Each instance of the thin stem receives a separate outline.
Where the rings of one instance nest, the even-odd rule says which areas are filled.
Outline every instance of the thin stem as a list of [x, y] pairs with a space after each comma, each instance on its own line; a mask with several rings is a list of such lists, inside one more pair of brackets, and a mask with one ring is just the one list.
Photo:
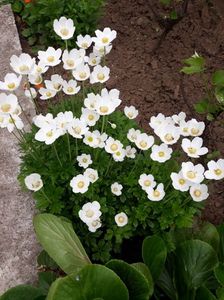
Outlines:
[[32, 128], [32, 124], [25, 112], [25, 111], [20, 103], [19, 104], [19, 105], [28, 123]]
[[26, 142], [26, 140], [24, 136], [17, 127], [15, 122], [11, 114], [10, 115], [11, 120], [17, 131], [22, 139], [23, 140]]
[[69, 41], [65, 40], [66, 49], [68, 50], [68, 42]]
[[76, 150], [76, 156], [78, 156], [78, 142], [77, 138], [75, 138]]
[[46, 194], [42, 188], [40, 191], [40, 193], [41, 191], [44, 196], [45, 196], [49, 203], [51, 203], [52, 202]]
[[22, 141], [13, 131], [11, 132], [17, 140], [21, 143], [22, 143]]
[[101, 130], [101, 135], [103, 133], [105, 125], [106, 117], [104, 114], [103, 118]]
[[108, 173], [113, 159], [112, 157], [112, 155], [108, 164], [108, 166], [106, 172], [104, 176], [106, 176]]
[[28, 89], [30, 93], [31, 99], [35, 107], [36, 112], [39, 114], [39, 113], [38, 109], [37, 104], [32, 94], [31, 88], [28, 77], [27, 75], [27, 83]]
[[70, 162], [71, 160], [71, 151], [70, 140], [68, 132], [66, 133], [68, 146], [69, 156]]
[[138, 162], [141, 156], [142, 149], [139, 153], [139, 154], [136, 160], [135, 161], [134, 165], [129, 174], [129, 177], [131, 175], [137, 165]]
[[82, 89], [83, 101], [85, 98], [85, 84], [83, 80], [82, 82]]
[[52, 146], [54, 150], [58, 161], [61, 167], [62, 167], [62, 163], [59, 157], [55, 144], [53, 142]]

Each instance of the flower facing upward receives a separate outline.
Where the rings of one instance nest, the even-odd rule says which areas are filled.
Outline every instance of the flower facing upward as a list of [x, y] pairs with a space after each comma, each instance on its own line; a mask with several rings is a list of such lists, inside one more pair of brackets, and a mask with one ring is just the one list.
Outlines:
[[140, 186], [141, 186], [144, 191], [146, 191], [150, 188], [154, 188], [156, 185], [156, 183], [153, 175], [149, 174], [148, 175], [146, 174], [141, 174], [139, 179], [138, 182]]
[[45, 100], [55, 97], [55, 96], [57, 92], [54, 90], [49, 89], [45, 88], [40, 88], [39, 90], [40, 96], [41, 94], [40, 98], [41, 100]]
[[16, 96], [12, 94], [7, 95], [4, 93], [0, 93], [0, 113], [2, 113], [13, 114], [13, 113], [16, 109], [18, 105], [18, 100]]
[[154, 189], [150, 187], [147, 190], [147, 195], [149, 200], [154, 201], [161, 201], [164, 197], [165, 195], [164, 186], [161, 182], [159, 185], [158, 183], [158, 186]]
[[83, 205], [81, 210], [79, 212], [79, 217], [84, 223], [88, 224], [96, 220], [98, 220], [101, 215], [102, 214], [100, 210], [100, 206], [99, 202], [95, 201], [91, 202], [89, 202]]
[[59, 112], [55, 118], [54, 117], [54, 121], [55, 123], [57, 128], [61, 130], [64, 135], [67, 131], [68, 127], [70, 123], [71, 121], [72, 123], [74, 116], [73, 118], [73, 113], [70, 111], [66, 111], [63, 113], [64, 112]]
[[186, 154], [190, 157], [197, 158], [201, 156], [202, 155], [206, 155], [204, 154], [208, 153], [208, 148], [204, 147], [202, 147], [203, 141], [203, 139], [199, 137], [195, 137], [192, 141], [190, 139], [184, 138], [182, 141], [182, 145], [181, 143], [182, 148]]
[[158, 145], [153, 145], [152, 148], [152, 152], [150, 156], [152, 160], [157, 161], [161, 163], [162, 163], [170, 159], [172, 154], [173, 150], [167, 146], [167, 145], [163, 143], [164, 144]]
[[21, 82], [22, 76], [23, 75], [21, 75], [17, 77], [17, 75], [13, 73], [8, 73], [4, 78], [4, 82], [0, 81], [0, 89], [3, 90], [12, 91], [16, 90], [19, 86]]
[[52, 47], [47, 47], [49, 48], [45, 51], [38, 51], [38, 58], [41, 62], [42, 63], [46, 65], [44, 66], [52, 66], [52, 67], [57, 65], [60, 64], [61, 60], [60, 59], [62, 52], [62, 50], [61, 49], [57, 49], [57, 50]]
[[119, 196], [123, 193], [122, 192], [123, 186], [117, 182], [116, 182], [112, 184], [111, 187], [111, 191], [114, 195]]
[[213, 160], [209, 161], [207, 165], [209, 170], [205, 171], [205, 178], [210, 179], [212, 179], [219, 180], [224, 178], [224, 159], [220, 159], [216, 162]]
[[92, 164], [93, 161], [92, 160], [90, 155], [88, 154], [89, 155], [85, 154], [81, 154], [83, 155], [77, 156], [78, 165], [81, 167], [86, 168], [84, 169], [88, 168], [89, 165]]
[[138, 114], [138, 110], [133, 106], [125, 106], [124, 111], [125, 115], [130, 119], [134, 119], [136, 118]]
[[80, 86], [77, 86], [77, 81], [76, 81], [72, 79], [68, 81], [68, 82], [64, 80], [62, 84], [63, 90], [64, 93], [68, 95], [73, 95], [77, 94], [80, 90]]
[[188, 121], [189, 132], [190, 136], [194, 136], [194, 137], [202, 135], [203, 132], [205, 128], [205, 123], [203, 122], [199, 122], [195, 119], [191, 119], [193, 120]]
[[79, 174], [81, 175], [78, 175], [72, 178], [72, 180], [70, 182], [70, 186], [72, 187], [72, 191], [75, 193], [82, 193], [82, 194], [86, 192], [87, 192], [90, 182], [89, 178], [86, 176]]
[[171, 176], [172, 182], [172, 184], [175, 189], [178, 190], [183, 191], [181, 192], [188, 191], [191, 184], [190, 181], [188, 181], [183, 175], [181, 170], [179, 173], [172, 172], [170, 178]]
[[203, 165], [199, 164], [195, 165], [191, 162], [183, 162], [182, 165], [182, 171], [184, 178], [188, 180], [193, 183], [201, 183], [204, 179], [204, 169]]
[[73, 37], [75, 30], [75, 28], [74, 23], [72, 19], [68, 19], [65, 17], [61, 17], [59, 20], [55, 19], [53, 23], [53, 27], [56, 34], [61, 37], [62, 40], [67, 40]]
[[102, 226], [100, 219], [96, 219], [98, 220], [94, 220], [91, 222], [85, 223], [88, 225], [88, 229], [89, 231], [95, 233], [93, 232], [97, 232], [95, 231]]
[[116, 140], [111, 137], [109, 137], [106, 142], [105, 149], [106, 152], [109, 153], [113, 154], [117, 152], [123, 148], [123, 144], [118, 140]]
[[177, 115], [173, 115], [172, 118], [173, 119], [175, 123], [179, 125], [181, 123], [179, 122], [185, 121], [186, 117], [186, 113], [182, 112], [181, 112]]
[[128, 145], [125, 149], [125, 153], [126, 157], [133, 159], [135, 158], [137, 150], [133, 147], [129, 146]]
[[100, 46], [96, 45], [93, 47], [93, 51], [94, 55], [101, 57], [103, 57], [109, 53], [110, 53], [110, 52], [112, 49], [112, 45], [104, 46]]
[[115, 215], [115, 221], [118, 227], [122, 227], [128, 224], [128, 217], [124, 212], [120, 212], [122, 213], [117, 213], [119, 214]]
[[197, 202], [199, 202], [207, 199], [209, 195], [208, 193], [208, 189], [207, 185], [203, 184], [195, 184], [190, 187], [190, 194], [193, 200]]
[[74, 69], [72, 73], [74, 77], [77, 81], [83, 81], [87, 80], [90, 76], [90, 69], [88, 65], [86, 64], [81, 64], [79, 65]]
[[28, 189], [33, 191], [35, 192], [39, 190], [43, 187], [43, 182], [41, 178], [40, 174], [36, 173], [33, 173], [25, 177], [25, 184]]
[[93, 93], [89, 93], [88, 95], [87, 93], [87, 98], [84, 99], [84, 106], [90, 110], [95, 110], [96, 108], [96, 104], [101, 98], [102, 97], [98, 94], [96, 95]]
[[101, 60], [101, 57], [97, 56], [93, 53], [90, 53], [89, 57], [86, 57], [86, 62], [91, 66], [95, 66], [99, 64], [100, 64]]
[[69, 53], [68, 50], [63, 51], [62, 60], [64, 64], [63, 67], [66, 70], [73, 70], [79, 66], [79, 65], [83, 63], [83, 59], [80, 55], [80, 51], [76, 49], [72, 49]]
[[129, 141], [134, 142], [136, 141], [139, 134], [141, 133], [140, 130], [136, 130], [133, 128], [129, 129], [129, 130], [127, 134], [127, 139], [128, 137]]
[[56, 139], [60, 137], [63, 133], [63, 131], [59, 129], [58, 130], [55, 126], [47, 125], [49, 126], [45, 126], [39, 129], [39, 131], [35, 134], [35, 138], [36, 140], [41, 142], [45, 142], [46, 145], [49, 145], [55, 142]]
[[97, 30], [95, 31], [96, 37], [91, 39], [93, 40], [93, 42], [98, 46], [103, 47], [101, 46], [105, 47], [109, 45], [116, 37], [117, 36], [117, 32], [115, 30], [111, 30], [111, 29], [107, 27], [106, 29], [105, 27], [103, 31]]
[[94, 132], [87, 131], [89, 132], [86, 132], [84, 136], [83, 143], [93, 148], [98, 148], [98, 139], [96, 135], [97, 134], [92, 133]]
[[88, 177], [90, 182], [93, 183], [97, 181], [99, 177], [98, 174], [97, 170], [91, 168], [87, 168], [84, 173], [83, 175]]
[[164, 123], [164, 125], [159, 126], [155, 131], [155, 132], [159, 137], [162, 141], [164, 143], [168, 145], [171, 145], [176, 143], [180, 137], [180, 129], [173, 125], [171, 125]]
[[91, 46], [92, 42], [92, 39], [90, 35], [84, 35], [86, 36], [78, 35], [77, 38], [76, 44], [77, 44], [79, 48], [86, 49], [87, 49]]
[[120, 149], [114, 153], [112, 155], [113, 159], [118, 162], [120, 162], [124, 160], [126, 153], [125, 149], [122, 148]]
[[10, 59], [10, 65], [15, 72], [22, 75], [27, 75], [31, 73], [34, 67], [35, 63], [35, 58], [31, 58], [31, 57], [29, 54], [23, 53], [19, 56], [13, 55], [12, 56]]
[[90, 129], [87, 126], [86, 122], [85, 122], [81, 120], [76, 118], [77, 119], [73, 119], [73, 121], [69, 124], [68, 129], [68, 133], [74, 137], [75, 138], [82, 139], [84, 134]]
[[145, 151], [146, 150], [147, 150], [153, 145], [154, 141], [154, 137], [152, 136], [150, 136], [145, 133], [142, 133], [138, 135], [135, 141], [136, 146], [140, 149]]
[[47, 89], [56, 91], [57, 92], [61, 90], [62, 89], [63, 81], [64, 81], [62, 77], [60, 75], [56, 74], [55, 74], [51, 76], [51, 80], [46, 80], [44, 81]]
[[96, 122], [99, 120], [100, 116], [98, 113], [92, 110], [90, 110], [86, 108], [82, 108], [82, 114], [80, 118], [82, 120], [86, 122], [88, 126], [95, 126]]
[[102, 83], [106, 82], [109, 78], [110, 70], [109, 68], [105, 66], [103, 67], [99, 65], [98, 65], [94, 67], [90, 77], [90, 82], [91, 84], [96, 83]]

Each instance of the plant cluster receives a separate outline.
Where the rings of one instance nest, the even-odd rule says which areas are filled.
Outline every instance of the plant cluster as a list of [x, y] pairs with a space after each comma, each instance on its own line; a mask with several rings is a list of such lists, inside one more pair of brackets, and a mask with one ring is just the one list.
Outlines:
[[[149, 124], [155, 136], [145, 133], [134, 120], [138, 114], [138, 110], [132, 106], [124, 108], [124, 113], [115, 109], [122, 103], [117, 89], [108, 90], [102, 86], [109, 79], [110, 69], [105, 66], [106, 56], [112, 48], [112, 42], [116, 37], [116, 31], [106, 28], [102, 31], [96, 30], [96, 36], [90, 39], [86, 36], [76, 42], [81, 49], [68, 49], [68, 40], [74, 35], [74, 23], [64, 17], [54, 21], [54, 30], [65, 42], [67, 49], [64, 51], [50, 47], [45, 51], [39, 51], [37, 60], [24, 53], [19, 56], [12, 55], [10, 65], [17, 74], [11, 73], [6, 75], [5, 79], [1, 84], [1, 88], [12, 93], [8, 95], [4, 93], [0, 94], [0, 123], [2, 128], [6, 128], [20, 140], [22, 157], [21, 172], [19, 178], [21, 183], [34, 192], [37, 206], [40, 210], [69, 218], [73, 221], [75, 229], [91, 258], [96, 261], [107, 261], [112, 254], [120, 252], [123, 240], [144, 236], [150, 232], [157, 233], [175, 227], [191, 227], [194, 216], [200, 213], [201, 201], [208, 199], [207, 179], [218, 180], [224, 178], [224, 159], [208, 161], [207, 169], [201, 164], [196, 164], [195, 159], [204, 155], [209, 151], [203, 144], [202, 136], [206, 124], [193, 119], [187, 121], [185, 112], [168, 118], [161, 114], [151, 117]], [[24, 76], [26, 89], [25, 93], [38, 108], [36, 101], [37, 91], [34, 87], [39, 87], [38, 93], [42, 102], [57, 97], [62, 100], [60, 104], [52, 106], [46, 115], [39, 114], [34, 117], [31, 132], [25, 132], [20, 114], [24, 113], [28, 120], [21, 103], [14, 93]], [[62, 62], [67, 81], [60, 74], [52, 74], [50, 80], [44, 80], [42, 75]], [[175, 151], [171, 148], [183, 137], [181, 144], [182, 151]], [[93, 42], [93, 52], [89, 51]]]

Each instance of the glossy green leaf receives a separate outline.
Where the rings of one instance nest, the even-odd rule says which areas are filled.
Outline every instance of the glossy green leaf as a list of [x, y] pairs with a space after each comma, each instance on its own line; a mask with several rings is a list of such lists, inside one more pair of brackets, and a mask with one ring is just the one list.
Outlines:
[[129, 300], [128, 291], [125, 285], [122, 281], [116, 274], [116, 273], [109, 269], [104, 266], [98, 265], [88, 265], [81, 270], [78, 274], [73, 276], [69, 276], [56, 280], [51, 287], [48, 295], [46, 300], [91, 300], [95, 299], [112, 300], [118, 299]]
[[149, 269], [144, 263], [140, 262], [138, 263], [134, 263], [131, 265], [135, 268], [145, 276], [148, 281], [150, 290], [150, 295], [154, 294], [153, 293], [154, 288], [154, 284], [153, 279], [151, 273]]
[[157, 284], [161, 289], [169, 298], [169, 299], [173, 300], [177, 300], [177, 292], [173, 282], [173, 279], [169, 273], [165, 268], [160, 275], [160, 276], [157, 281]]
[[147, 278], [140, 272], [134, 267], [123, 261], [114, 259], [115, 260], [111, 260], [105, 265], [109, 268], [115, 272], [121, 279], [127, 287], [129, 292], [129, 299], [132, 300], [148, 300], [151, 295], [150, 292], [151, 288], [152, 290], [152, 285], [150, 288]]
[[2, 300], [34, 300], [36, 299], [43, 294], [41, 289], [36, 288], [31, 286], [25, 285], [19, 285], [17, 286], [12, 288], [5, 292], [0, 298]]
[[224, 70], [219, 70], [215, 72], [212, 77], [212, 82], [214, 85], [223, 86], [224, 86]]
[[40, 289], [42, 290], [45, 295], [47, 295], [49, 289], [51, 285], [57, 278], [56, 274], [53, 272], [41, 272], [39, 273], [38, 274], [39, 284], [38, 284]]
[[220, 245], [218, 253], [219, 259], [220, 261], [224, 263], [224, 224], [222, 224], [218, 226], [217, 229], [219, 233], [220, 239]]
[[75, 233], [73, 229], [72, 224], [68, 221], [50, 214], [41, 214], [34, 217], [34, 226], [37, 236], [38, 240], [50, 256], [59, 266], [65, 273], [70, 274], [81, 269], [86, 265], [91, 263], [79, 239]]
[[208, 222], [206, 222], [200, 227], [199, 238], [199, 239], [204, 241], [208, 243], [213, 247], [215, 251], [218, 251], [220, 242], [220, 239], [218, 231], [214, 225]]
[[217, 298], [205, 287], [201, 287], [197, 290], [195, 300], [216, 300]]
[[162, 271], [164, 267], [167, 255], [167, 251], [165, 243], [161, 237], [157, 236], [150, 236], [152, 237], [148, 237], [143, 241], [142, 252], [143, 260], [144, 262], [148, 267], [151, 273], [154, 280], [155, 281], [157, 280]]
[[220, 284], [221, 285], [224, 287], [224, 264], [219, 264], [214, 270], [215, 276], [218, 281]]

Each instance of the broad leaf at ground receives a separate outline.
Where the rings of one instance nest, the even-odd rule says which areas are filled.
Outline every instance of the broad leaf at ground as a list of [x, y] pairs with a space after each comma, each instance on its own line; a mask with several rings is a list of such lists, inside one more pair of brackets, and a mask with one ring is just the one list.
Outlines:
[[6, 292], [0, 297], [1, 300], [34, 300], [43, 295], [42, 290], [31, 286], [25, 285], [20, 285], [10, 289]]

